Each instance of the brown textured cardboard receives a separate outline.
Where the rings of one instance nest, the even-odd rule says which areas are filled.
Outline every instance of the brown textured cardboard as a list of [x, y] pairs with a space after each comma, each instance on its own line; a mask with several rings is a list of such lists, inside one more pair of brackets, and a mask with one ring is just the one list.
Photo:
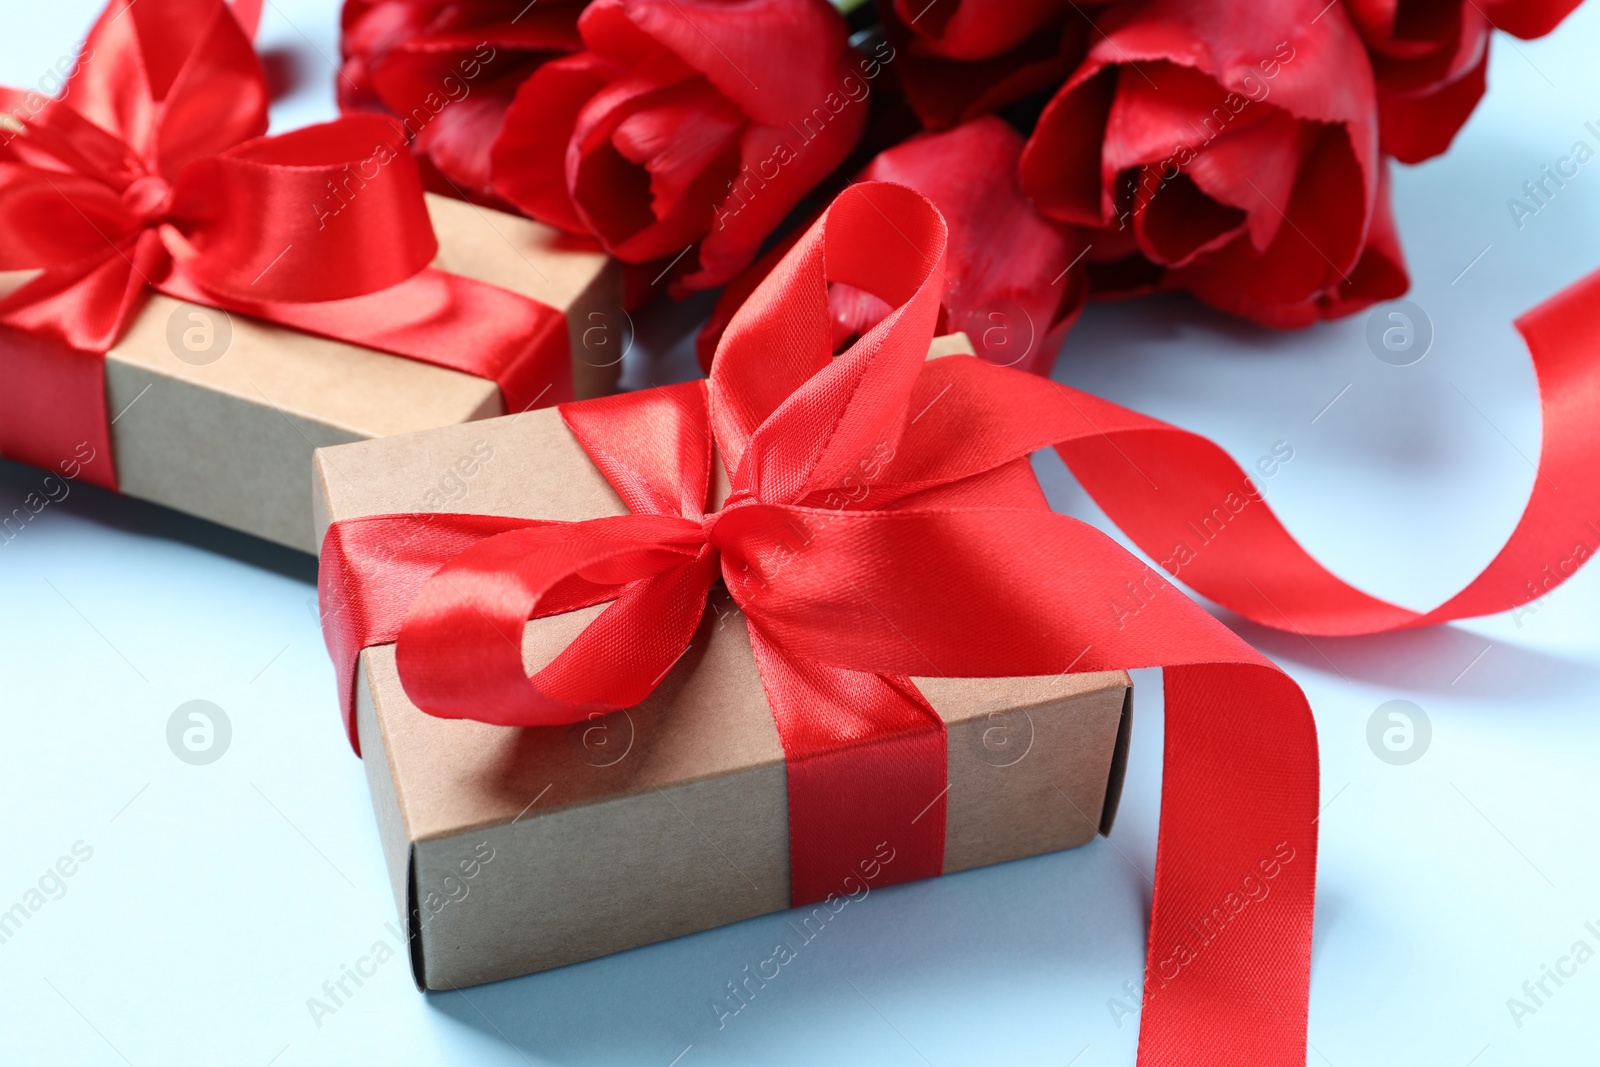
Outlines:
[[[358, 669], [358, 733], [398, 906], [409, 927], [414, 975], [421, 987], [447, 989], [541, 970], [787, 908], [790, 900], [786, 778], [781, 746], [756, 669], [744, 620], [726, 594], [718, 593], [685, 655], [641, 705], [567, 728], [519, 729], [428, 716], [408, 701], [389, 645], [365, 650]], [[1035, 678], [918, 678], [916, 683], [947, 725], [948, 753], [946, 872], [1080, 845], [1110, 827], [1126, 752], [1129, 678], [1120, 672]], [[624, 513], [624, 506], [553, 411], [539, 411], [316, 452], [317, 522], [395, 511], [470, 512], [569, 520]], [[600, 608], [527, 624], [523, 652], [530, 672], [547, 663]], [[440, 507], [425, 503], [452, 474], [464, 488]], [[968, 349], [962, 339], [939, 339], [933, 355]]]
[[[155, 293], [105, 360], [107, 401], [118, 480], [122, 491], [313, 553], [318, 545], [309, 512], [311, 453], [315, 448], [464, 422], [503, 413], [500, 395], [493, 381], [236, 316], [227, 316], [232, 341], [216, 361], [199, 365], [179, 358], [167, 337], [173, 315], [221, 315]], [[620, 274], [609, 258], [540, 223], [431, 195], [427, 203], [441, 247], [433, 265], [515, 291], [566, 312], [577, 397], [610, 393], [619, 374]]]

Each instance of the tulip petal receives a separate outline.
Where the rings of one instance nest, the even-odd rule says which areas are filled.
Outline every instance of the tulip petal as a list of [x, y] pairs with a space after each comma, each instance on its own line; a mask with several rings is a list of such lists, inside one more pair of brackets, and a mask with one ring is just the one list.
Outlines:
[[[944, 133], [922, 135], [879, 155], [860, 176], [862, 180], [891, 181], [907, 185], [929, 198], [945, 217], [948, 228], [943, 304], [947, 314], [947, 329], [967, 331], [980, 357], [1028, 370], [1046, 372], [1056, 352], [1046, 341], [1079, 311], [1087, 289], [1084, 271], [1072, 269], [1085, 246], [1080, 231], [1043, 217], [1026, 198], [1015, 175], [1024, 139], [999, 118], [983, 117]], [[951, 159], [971, 161], [969, 166], [950, 166]]]
[[1223, 310], [1282, 327], [1306, 325], [1317, 318], [1315, 300], [1323, 293], [1351, 276], [1366, 236], [1362, 225], [1369, 215], [1361, 192], [1364, 181], [1361, 168], [1345, 131], [1336, 127], [1323, 128], [1308, 155], [1290, 201], [1283, 208], [1286, 224], [1265, 252], [1257, 253], [1246, 235], [1169, 276], [1169, 282], [1190, 289], [1197, 297]]
[[1284, 216], [1277, 205], [1288, 204], [1303, 157], [1302, 125], [1281, 110], [1260, 104], [1261, 120], [1237, 129], [1230, 129], [1200, 153], [1186, 169], [1200, 190], [1216, 201], [1246, 211], [1251, 241], [1257, 251], [1264, 251], [1276, 236]]
[[765, 240], [784, 220], [800, 200], [835, 169], [859, 139], [868, 115], [865, 100], [847, 102], [838, 113], [823, 111], [828, 119], [808, 119], [798, 127], [749, 126], [741, 136], [734, 188], [719, 202], [710, 231], [700, 243], [698, 270], [684, 277], [676, 287], [681, 292], [721, 285], [753, 260]]
[[[1285, 0], [1269, 5], [1246, 5], [1233, 0], [1147, 0], [1104, 8], [1086, 61], [1045, 109], [1021, 157], [1023, 185], [1043, 212], [1055, 218], [1098, 226], [1091, 273], [1096, 291], [1120, 295], [1160, 288], [1186, 288], [1215, 307], [1279, 326], [1305, 325], [1323, 313], [1323, 300], [1357, 268], [1377, 204], [1380, 165], [1376, 85], [1367, 46], [1345, 6], [1320, 0]], [[1410, 30], [1415, 19], [1384, 0], [1348, 0], [1365, 28]], [[1098, 174], [1087, 174], [1095, 138], [1101, 139]], [[1128, 254], [1135, 238], [1148, 268]]]
[[1580, 0], [1500, 0], [1486, 4], [1487, 16], [1496, 28], [1523, 39], [1531, 39], [1550, 33], [1578, 4]]
[[1393, 215], [1389, 169], [1386, 164], [1381, 174], [1379, 198], [1366, 245], [1357, 264], [1332, 292], [1322, 297], [1320, 311], [1323, 318], [1334, 318], [1356, 313], [1375, 303], [1400, 297], [1409, 287], [1409, 278]]
[[1485, 48], [1480, 62], [1465, 74], [1455, 80], [1420, 91], [1389, 90], [1380, 84], [1378, 99], [1382, 148], [1403, 163], [1416, 164], [1443, 153], [1470, 116], [1485, 92], [1488, 52]]
[[740, 112], [701, 78], [681, 81], [653, 95], [649, 104], [638, 109], [619, 122], [611, 138], [616, 150], [631, 162], [645, 167], [650, 177], [653, 217], [664, 220], [684, 207], [685, 194], [707, 168], [730, 148], [738, 137], [744, 119]]
[[1046, 106], [1019, 159], [1019, 173], [1024, 187], [1040, 211], [1061, 221], [1097, 227], [1110, 222], [1114, 214], [1113, 192], [1103, 179], [1102, 154], [1109, 114], [1121, 74], [1115, 67], [1107, 67], [1082, 80], [1076, 77]]
[[1202, 191], [1189, 174], [1179, 173], [1168, 179], [1161, 178], [1156, 165], [1148, 165], [1141, 169], [1138, 197], [1133, 206], [1134, 231], [1144, 254], [1155, 263], [1170, 267], [1182, 267], [1199, 254], [1221, 247], [1244, 229], [1247, 217], [1239, 208], [1220, 203]]
[[[644, 120], [617, 138], [625, 123], [658, 107], [671, 109], [703, 91], [702, 106], [708, 99], [722, 106], [727, 103], [698, 76], [661, 85], [650, 73], [641, 73], [605, 87], [580, 114], [574, 140], [567, 154], [567, 178], [578, 212], [609, 253], [631, 263], [677, 254], [711, 225], [713, 207], [737, 170], [737, 144], [720, 121], [709, 120], [703, 142], [691, 137], [684, 147], [685, 155], [667, 155], [661, 163], [659, 186], [654, 172], [627, 153], [649, 147], [665, 150], [672, 143], [670, 125]], [[669, 214], [657, 214], [657, 203], [672, 208]], [[682, 67], [674, 59], [669, 65], [674, 73]]]
[[[942, 300], [946, 330], [965, 330], [985, 358], [1033, 371], [1047, 373], [1063, 329], [1080, 310], [1087, 288], [1086, 270], [1078, 265], [1086, 248], [1080, 231], [1042, 217], [1022, 193], [1015, 172], [1023, 138], [998, 118], [984, 117], [947, 132], [922, 134], [880, 154], [857, 178], [866, 181], [885, 181], [907, 186], [930, 199], [945, 218], [948, 229]], [[709, 368], [714, 347], [732, 315], [792, 243], [782, 241], [729, 284], [696, 344], [703, 367]], [[891, 308], [875, 295], [835, 282], [828, 291], [835, 347], [873, 327]], [[973, 166], [951, 166], [950, 160], [971, 160]]]
[[951, 58], [912, 30], [923, 31], [923, 25], [910, 26], [890, 9], [882, 9], [886, 37], [894, 53], [901, 86], [910, 105], [926, 129], [949, 129], [965, 121], [1061, 84], [1085, 56], [1090, 29], [1086, 20], [1072, 14], [1061, 25], [1047, 26], [995, 55], [966, 59]]
[[842, 94], [849, 88], [842, 83], [851, 70], [842, 60], [847, 51], [847, 28], [839, 14], [824, 0], [671, 0], [625, 0], [626, 15], [636, 26], [702, 74], [756, 124], [777, 127], [799, 121], [832, 94]]
[[1040, 0], [1021, 4], [1013, 0], [894, 0], [892, 11], [897, 20], [915, 31], [930, 53], [955, 59], [971, 61], [994, 57], [1013, 48], [1067, 12], [1065, 0]]
[[1234, 132], [1257, 121], [1264, 110], [1246, 98], [1226, 92], [1214, 79], [1196, 69], [1163, 62], [1141, 64], [1137, 70], [1123, 73], [1107, 119], [1102, 157], [1102, 179], [1109, 188], [1123, 170], [1180, 157], [1184, 147], [1196, 151], [1223, 133]]
[[464, 99], [441, 112], [418, 135], [413, 144], [414, 149], [425, 154], [460, 195], [470, 194], [478, 199], [493, 196], [491, 177], [491, 149], [502, 127], [510, 101], [501, 98], [485, 96]]
[[580, 113], [618, 71], [612, 64], [588, 52], [543, 64], [522, 86], [506, 112], [499, 135], [490, 150], [492, 183], [496, 194], [532, 217], [574, 233], [589, 233], [569, 194], [566, 175], [567, 151]]

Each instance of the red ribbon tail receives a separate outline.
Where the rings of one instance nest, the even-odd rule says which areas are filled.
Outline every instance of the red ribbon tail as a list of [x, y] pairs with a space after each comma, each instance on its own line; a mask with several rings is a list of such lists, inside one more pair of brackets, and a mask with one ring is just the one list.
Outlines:
[[784, 750], [788, 779], [792, 906], [797, 907], [859, 892], [870, 882], [874, 887], [934, 877], [942, 874], [946, 831], [947, 743], [945, 724], [908, 679], [846, 670], [788, 656], [751, 625], [751, 641]]
[[1165, 668], [1165, 743], [1160, 822], [1138, 1058], [1139, 1067], [1182, 1067], [1304, 1063], [1317, 853], [1318, 756], [1314, 722], [1302, 694], [1290, 678], [1271, 666], [1218, 662]]

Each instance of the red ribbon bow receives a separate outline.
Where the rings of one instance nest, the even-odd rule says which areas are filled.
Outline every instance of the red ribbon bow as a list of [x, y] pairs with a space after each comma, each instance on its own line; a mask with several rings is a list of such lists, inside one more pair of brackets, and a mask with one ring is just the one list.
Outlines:
[[[1165, 665], [1166, 757], [1141, 1050], [1141, 1063], [1303, 1063], [1316, 843], [1318, 779], [1314, 722], [1298, 686], [1231, 632], [1094, 528], [1049, 510], [1027, 464], [1030, 452], [1056, 443], [1064, 453], [1150, 420], [1039, 378], [963, 356], [925, 361], [938, 312], [945, 223], [930, 203], [902, 186], [863, 182], [842, 194], [742, 307], [723, 339], [709, 380], [561, 407], [569, 428], [634, 513], [574, 523], [449, 514], [372, 516], [334, 523], [324, 541], [319, 586], [349, 728], [359, 649], [393, 641], [405, 691], [426, 712], [518, 726], [564, 724], [641, 701], [686, 649], [719, 577], [743, 612], [788, 764], [793, 902], [799, 905], [837, 891], [852, 864], [886, 838], [897, 848], [896, 879], [936, 876], [942, 868], [946, 758], [943, 726], [909, 676], [1027, 676]], [[549, 666], [526, 678], [517, 647], [503, 639], [528, 619], [611, 603]], [[895, 309], [844, 354], [832, 359], [827, 283], [856, 285]], [[710, 511], [715, 453], [732, 473], [727, 500]], [[1133, 583], [1146, 606], [1131, 619], [1106, 610]], [[1261, 877], [1275, 878], [1271, 894], [1241, 912], [1232, 906]]]
[[0, 343], [0, 373], [8, 382], [0, 404], [0, 451], [50, 467], [73, 452], [73, 442], [88, 440], [100, 456], [88, 476], [114, 486], [99, 356], [116, 343], [149, 289], [495, 379], [509, 404], [519, 406], [569, 368], [563, 343], [558, 366], [536, 367], [537, 342], [566, 329], [558, 312], [505, 290], [426, 268], [438, 249], [417, 175], [398, 124], [375, 116], [356, 116], [266, 139], [268, 88], [241, 21], [253, 23], [258, 5], [246, 3], [231, 13], [221, 0], [112, 0], [92, 29], [62, 95], [55, 98], [0, 88], [0, 283], [0, 323], [46, 341]]

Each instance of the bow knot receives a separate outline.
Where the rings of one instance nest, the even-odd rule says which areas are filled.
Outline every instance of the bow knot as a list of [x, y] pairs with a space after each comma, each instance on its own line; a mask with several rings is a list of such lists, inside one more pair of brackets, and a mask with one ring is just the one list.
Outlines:
[[712, 516], [731, 511], [739, 507], [758, 502], [757, 493], [750, 487], [741, 485], [732, 489], [728, 495], [723, 501], [718, 512], [713, 512]]
[[700, 523], [708, 548], [720, 554], [722, 546], [718, 544], [715, 531], [721, 520], [724, 513], [723, 509], [709, 512], [701, 518]]
[[147, 174], [136, 179], [123, 190], [120, 199], [142, 228], [152, 226], [164, 220], [171, 212], [175, 194], [173, 186], [164, 178], [155, 174]]
[[[278, 137], [267, 137], [267, 84], [246, 32], [221, 0], [111, 0], [90, 33], [70, 93], [33, 110], [0, 145], [0, 271], [31, 271], [31, 280], [0, 299], [0, 323], [52, 337], [82, 351], [106, 352], [138, 311], [145, 287], [282, 321], [271, 308], [344, 299], [388, 289], [424, 270], [437, 250], [419, 179], [394, 121], [373, 116], [350, 117]], [[288, 211], [285, 206], [320, 204], [330, 182], [374, 154], [376, 144], [390, 161], [330, 227], [311, 210]], [[150, 232], [168, 222], [175, 226], [153, 241]], [[20, 92], [0, 88], [0, 101]]]

